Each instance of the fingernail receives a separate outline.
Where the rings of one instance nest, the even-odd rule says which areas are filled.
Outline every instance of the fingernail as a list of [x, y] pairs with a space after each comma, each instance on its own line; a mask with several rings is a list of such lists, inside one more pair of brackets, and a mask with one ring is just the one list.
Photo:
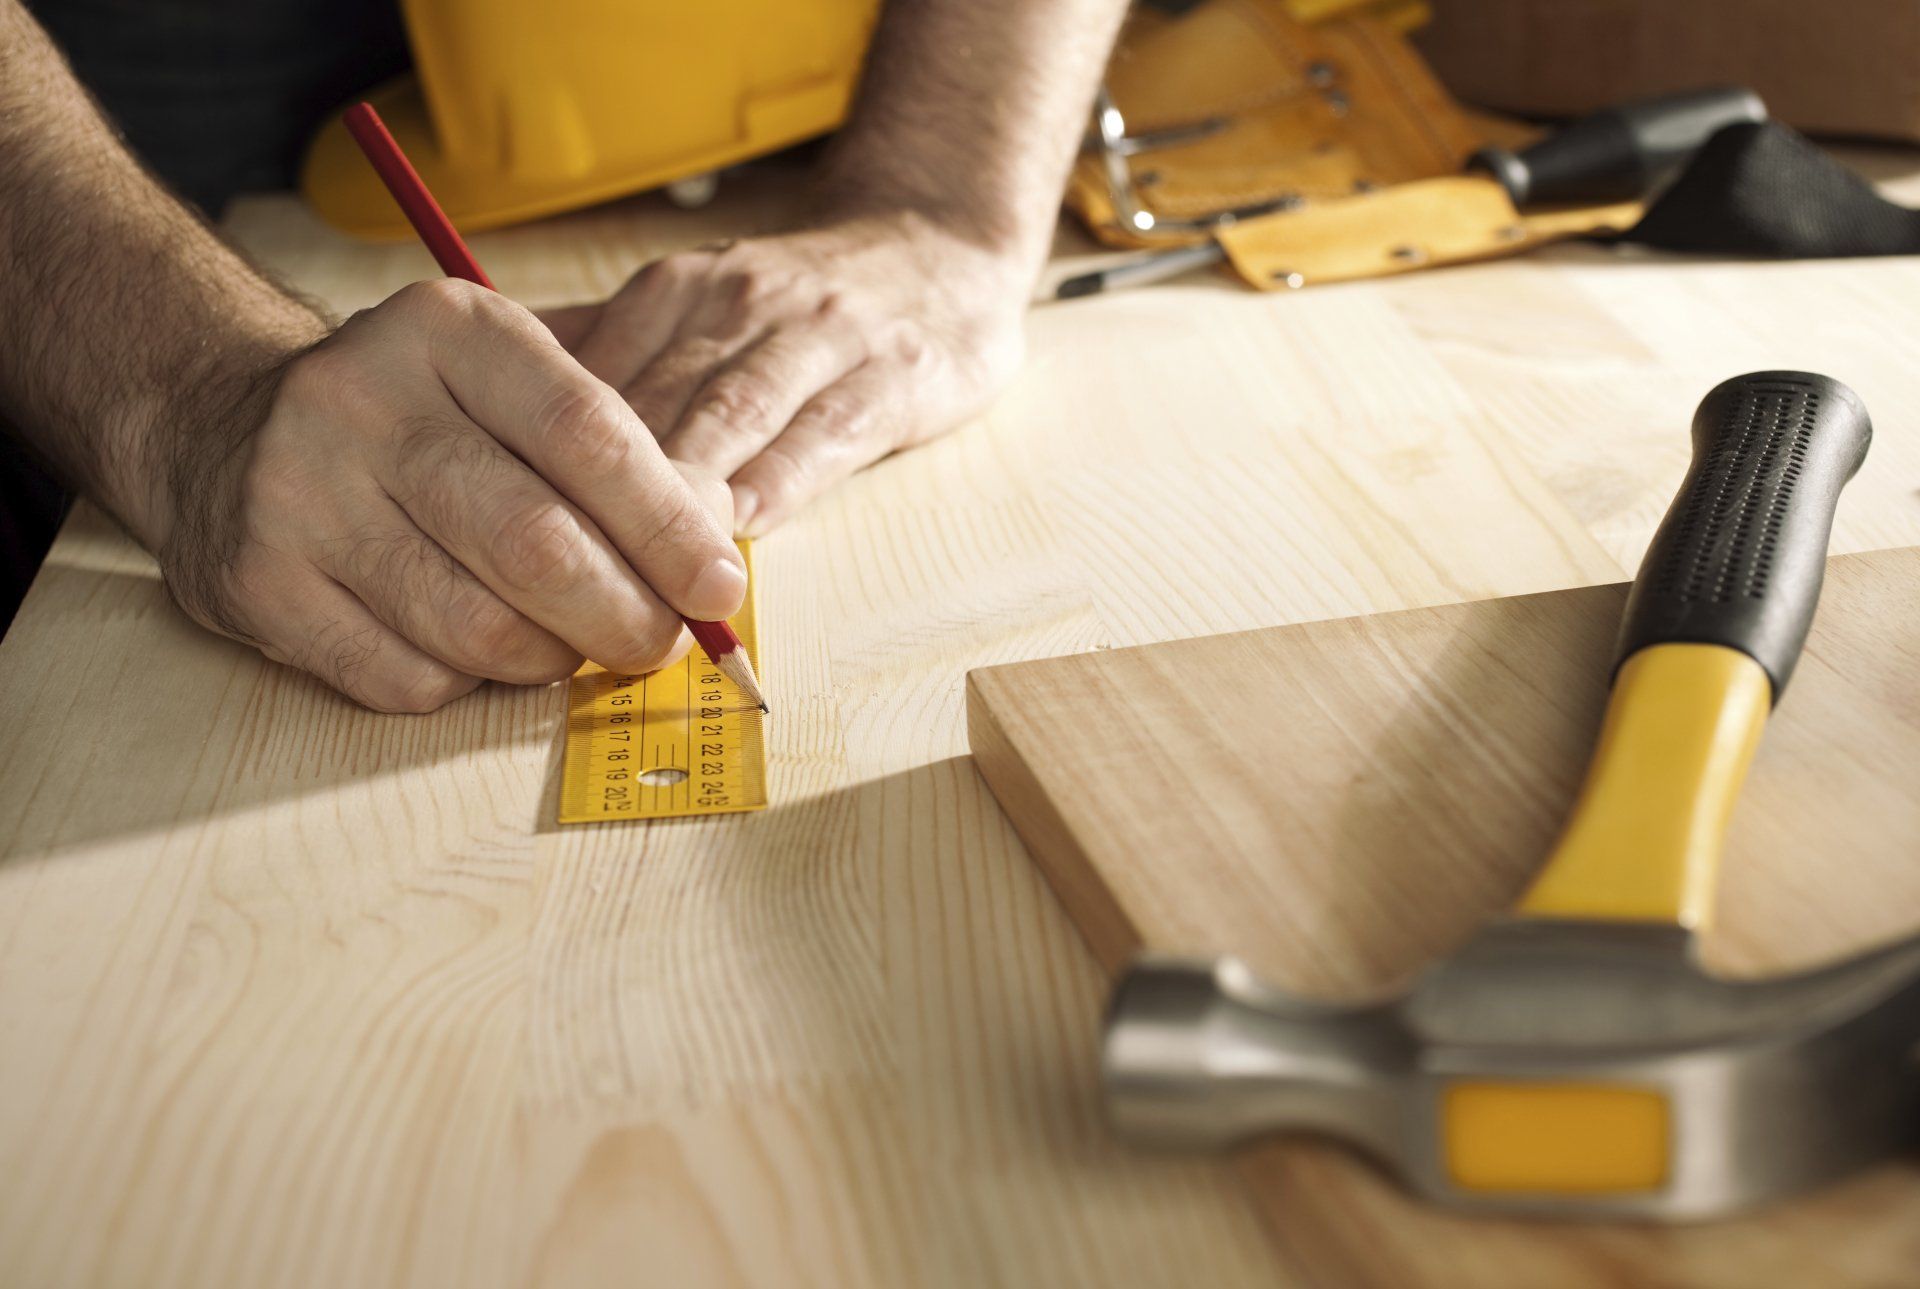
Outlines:
[[711, 563], [697, 575], [688, 591], [688, 601], [692, 614], [709, 614], [714, 618], [725, 616], [735, 610], [743, 600], [746, 590], [746, 576], [743, 569], [729, 560], [719, 559]]
[[734, 515], [734, 529], [737, 534], [748, 535], [747, 526], [753, 518], [760, 504], [760, 496], [754, 488], [744, 485], [730, 485], [733, 497]]

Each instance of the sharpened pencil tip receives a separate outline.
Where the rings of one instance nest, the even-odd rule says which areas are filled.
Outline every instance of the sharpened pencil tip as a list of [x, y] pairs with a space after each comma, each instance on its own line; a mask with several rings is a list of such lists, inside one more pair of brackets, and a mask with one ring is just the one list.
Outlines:
[[763, 712], [767, 710], [765, 698], [744, 649], [735, 648], [713, 660], [719, 671], [735, 684], [744, 698], [760, 708]]

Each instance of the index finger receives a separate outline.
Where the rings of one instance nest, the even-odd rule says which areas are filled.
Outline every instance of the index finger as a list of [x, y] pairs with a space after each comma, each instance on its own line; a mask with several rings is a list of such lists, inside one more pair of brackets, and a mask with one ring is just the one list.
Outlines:
[[651, 432], [612, 388], [595, 378], [559, 346], [529, 312], [492, 292], [472, 298], [473, 326], [439, 332], [429, 342], [430, 359], [467, 416], [515, 454], [594, 522], [630, 567], [676, 611], [699, 620], [723, 619], [738, 611], [746, 591], [746, 571], [729, 534], [660, 450]]

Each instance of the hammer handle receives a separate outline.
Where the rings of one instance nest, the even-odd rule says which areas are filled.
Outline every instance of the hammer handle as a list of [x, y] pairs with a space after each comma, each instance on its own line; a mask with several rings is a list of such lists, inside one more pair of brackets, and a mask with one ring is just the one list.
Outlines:
[[1693, 463], [1649, 548], [1630, 592], [1615, 668], [1641, 649], [1659, 643], [1688, 642], [1726, 645], [1747, 654], [1766, 670], [1775, 700], [1787, 682], [1808, 632], [1822, 585], [1830, 533], [1840, 492], [1865, 460], [1872, 428], [1860, 398], [1838, 380], [1811, 373], [1774, 370], [1732, 378], [1710, 391], [1693, 418]]
[[1700, 928], [1709, 921], [1725, 831], [1769, 713], [1801, 650], [1821, 588], [1828, 540], [1839, 492], [1862, 462], [1870, 437], [1869, 420], [1857, 396], [1835, 380], [1807, 373], [1766, 371], [1726, 381], [1707, 396], [1693, 420], [1693, 464], [1649, 549], [1629, 596], [1615, 680], [1595, 752], [1573, 812], [1549, 861], [1517, 907], [1524, 916], [1650, 922]]

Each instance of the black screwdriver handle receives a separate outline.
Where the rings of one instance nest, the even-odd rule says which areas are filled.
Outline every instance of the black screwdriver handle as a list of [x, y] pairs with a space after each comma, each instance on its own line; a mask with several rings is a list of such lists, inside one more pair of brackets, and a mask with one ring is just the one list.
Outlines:
[[1747, 374], [1721, 383], [1704, 398], [1692, 423], [1693, 456], [1689, 471], [1650, 545], [1628, 597], [1617, 662], [1650, 645], [1675, 642], [1702, 642], [1730, 646], [1752, 656], [1769, 674], [1776, 703], [1801, 651], [1821, 591], [1831, 529], [1840, 492], [1865, 459], [1872, 432], [1866, 408], [1851, 388], [1829, 377], [1805, 372], [1775, 371]]
[[1571, 123], [1518, 153], [1490, 147], [1474, 154], [1467, 165], [1489, 171], [1508, 191], [1516, 205], [1620, 201], [1640, 197], [1682, 164], [1717, 131], [1731, 124], [1766, 120], [1766, 108], [1754, 91], [1737, 87], [1723, 87], [1663, 96], [1606, 109]]

